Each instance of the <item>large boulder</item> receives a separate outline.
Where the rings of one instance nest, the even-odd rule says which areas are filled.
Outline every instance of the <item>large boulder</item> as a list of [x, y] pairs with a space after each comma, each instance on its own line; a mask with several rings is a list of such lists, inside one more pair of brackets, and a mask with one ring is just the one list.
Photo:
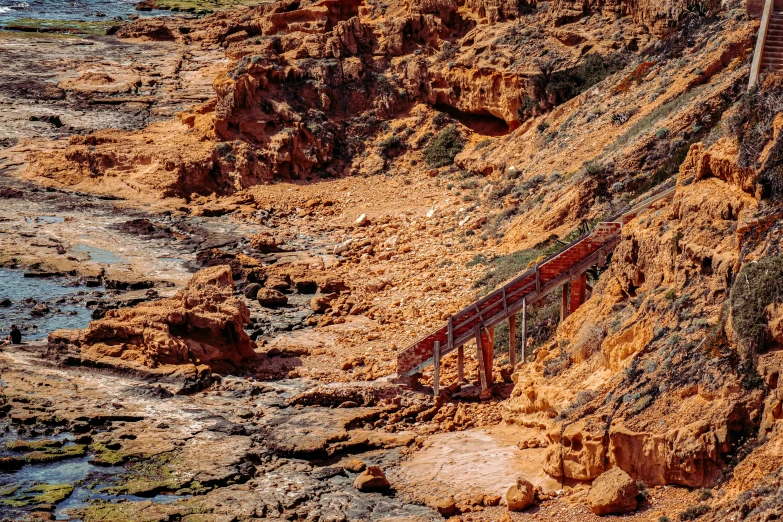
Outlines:
[[517, 512], [522, 511], [533, 505], [535, 498], [534, 487], [532, 483], [522, 478], [518, 478], [516, 484], [510, 487], [507, 492], [506, 498], [509, 511]]
[[361, 492], [378, 492], [388, 490], [390, 487], [390, 483], [381, 469], [377, 466], [370, 466], [363, 472], [357, 476], [354, 482], [354, 487]]
[[625, 513], [635, 510], [638, 504], [636, 498], [639, 492], [636, 482], [622, 469], [615, 467], [600, 475], [593, 483], [587, 499], [589, 507], [595, 514], [600, 515]]
[[226, 265], [207, 268], [196, 273], [186, 287], [170, 298], [142, 303], [135, 307], [108, 311], [102, 319], [94, 321], [84, 330], [57, 330], [49, 335], [49, 343], [52, 353], [67, 353], [66, 348], [75, 348], [82, 363], [167, 375], [176, 373], [187, 375], [207, 369], [220, 372], [234, 370], [256, 356], [254, 343], [244, 330], [243, 325], [249, 322], [249, 311], [242, 301], [233, 297], [232, 269]]

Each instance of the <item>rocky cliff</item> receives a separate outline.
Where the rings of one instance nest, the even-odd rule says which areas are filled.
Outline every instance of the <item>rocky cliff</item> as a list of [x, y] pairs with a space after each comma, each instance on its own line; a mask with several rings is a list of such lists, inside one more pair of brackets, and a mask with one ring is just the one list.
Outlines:
[[187, 287], [171, 298], [143, 303], [135, 307], [108, 311], [104, 318], [94, 321], [85, 330], [57, 330], [49, 335], [49, 347], [62, 357], [75, 357], [80, 364], [114, 368], [144, 374], [181, 379], [202, 377], [203, 373], [233, 371], [250, 363], [256, 356], [253, 343], [243, 328], [249, 319], [249, 312], [245, 304], [233, 296], [232, 270], [229, 266], [222, 265], [204, 269], [193, 276]]
[[[665, 184], [677, 187], [673, 200], [650, 209], [627, 226], [608, 270], [592, 275], [588, 302], [558, 326], [553, 299], [537, 304], [532, 313], [529, 361], [513, 370], [513, 393], [501, 406], [505, 421], [546, 432], [545, 472], [564, 481], [591, 481], [614, 467], [651, 486], [721, 487], [725, 493], [706, 509], [716, 516], [762, 509], [779, 484], [781, 416], [778, 383], [783, 351], [781, 269], [781, 98], [780, 81], [771, 76], [758, 92], [745, 93], [756, 25], [736, 3], [665, 1], [448, 2], [319, 2], [280, 2], [215, 14], [199, 20], [139, 20], [116, 31], [120, 38], [172, 39], [186, 46], [223, 47], [229, 62], [214, 82], [215, 97], [172, 121], [132, 134], [109, 131], [72, 139], [66, 149], [32, 156], [28, 176], [54, 184], [122, 195], [133, 201], [162, 199], [190, 212], [236, 211], [238, 220], [272, 199], [265, 185], [279, 179], [368, 179], [396, 215], [372, 222], [365, 215], [350, 225], [351, 236], [333, 247], [351, 261], [340, 275], [375, 278], [393, 272], [406, 296], [382, 292], [391, 282], [372, 283], [373, 307], [338, 301], [323, 324], [347, 312], [402, 327], [433, 326], [477, 293], [491, 289], [579, 234], [580, 230]], [[111, 317], [71, 339], [105, 355], [117, 346]], [[220, 289], [238, 351], [226, 359], [233, 364], [250, 355], [240, 330], [244, 312]], [[288, 216], [327, 218], [322, 200], [288, 198]], [[447, 431], [471, 423], [457, 408], [443, 408], [436, 418]], [[167, 352], [168, 338], [152, 349], [175, 362], [195, 356], [187, 341]], [[417, 192], [432, 191], [425, 211], [398, 216]], [[129, 356], [147, 361], [146, 349], [124, 340]], [[447, 361], [443, 378], [452, 378], [457, 369]], [[406, 331], [402, 341], [411, 341], [422, 332]], [[397, 328], [380, 342], [401, 339]], [[455, 295], [431, 297], [447, 286]]]

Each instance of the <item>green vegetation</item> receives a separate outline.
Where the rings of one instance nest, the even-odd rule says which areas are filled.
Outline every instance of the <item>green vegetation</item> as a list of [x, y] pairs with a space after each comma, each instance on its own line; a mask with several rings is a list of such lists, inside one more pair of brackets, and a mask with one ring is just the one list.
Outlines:
[[455, 126], [451, 125], [442, 130], [431, 144], [424, 150], [425, 160], [430, 167], [437, 168], [447, 166], [453, 164], [455, 156], [463, 150], [463, 146], [462, 138]]
[[60, 440], [45, 440], [35, 441], [14, 440], [5, 443], [5, 448], [10, 451], [33, 451], [42, 450], [48, 448], [58, 448], [64, 446], [64, 441]]
[[146, 460], [133, 463], [128, 465], [129, 474], [126, 481], [111, 489], [112, 493], [139, 495], [150, 495], [164, 491], [175, 491], [185, 486], [181, 479], [172, 469], [170, 465], [176, 462], [174, 454], [161, 454]]
[[678, 95], [667, 102], [657, 107], [634, 123], [631, 128], [618, 138], [610, 147], [610, 151], [614, 151], [618, 150], [630, 142], [639, 135], [648, 131], [655, 126], [657, 122], [677, 112], [692, 101], [700, 97], [705, 88], [704, 86], [699, 86], [689, 91]]
[[377, 146], [379, 154], [386, 157], [391, 157], [395, 156], [401, 152], [403, 147], [403, 143], [397, 135], [391, 135], [378, 142]]
[[759, 181], [764, 189], [765, 196], [783, 200], [783, 135], [778, 135], [763, 166], [759, 164], [762, 152], [773, 138], [775, 116], [783, 110], [783, 87], [778, 86], [762, 90], [758, 88], [744, 94], [736, 106], [736, 110], [727, 123], [728, 134], [738, 140], [740, 144], [739, 165], [743, 167], [752, 167], [760, 168]]
[[24, 460], [29, 463], [43, 463], [72, 458], [86, 456], [86, 445], [72, 445], [59, 448], [49, 448], [42, 450], [29, 452], [23, 455]]
[[51, 19], [21, 18], [7, 25], [3, 28], [8, 31], [12, 30], [16, 33], [27, 33], [31, 34], [44, 33], [48, 33], [78, 35], [105, 35], [109, 28], [118, 24], [118, 22], [109, 20], [98, 21], [63, 20]]
[[710, 511], [710, 507], [704, 504], [699, 504], [699, 505], [690, 507], [685, 510], [678, 515], [678, 519], [681, 521], [695, 520], [699, 518]]
[[0, 497], [11, 497], [9, 498], [0, 498], [0, 506], [21, 507], [38, 504], [56, 504], [62, 502], [73, 492], [74, 486], [69, 484], [38, 484], [19, 493], [19, 486], [17, 486], [0, 490]]
[[91, 445], [91, 449], [95, 452], [95, 455], [91, 461], [92, 464], [100, 466], [114, 466], [119, 465], [125, 462], [126, 456], [120, 451], [108, 449], [105, 444], [99, 443]]
[[158, 9], [187, 12], [198, 14], [207, 14], [219, 10], [245, 6], [257, 5], [263, 3], [258, 0], [157, 0], [155, 3]]
[[[520, 120], [524, 120], [547, 111], [569, 100], [592, 87], [619, 70], [625, 65], [625, 59], [621, 53], [616, 53], [608, 56], [593, 54], [587, 54], [577, 66], [567, 69], [555, 70], [557, 65], [554, 60], [544, 59], [538, 60], [537, 65], [539, 69], [538, 74], [528, 80], [526, 89], [529, 94], [523, 102], [519, 110]], [[539, 129], [539, 133], [543, 132], [547, 128]]]
[[738, 338], [741, 346], [752, 356], [762, 352], [769, 339], [766, 310], [769, 305], [783, 302], [783, 255], [777, 255], [761, 259], [754, 263], [747, 263], [738, 274], [730, 293], [729, 299], [731, 326]]

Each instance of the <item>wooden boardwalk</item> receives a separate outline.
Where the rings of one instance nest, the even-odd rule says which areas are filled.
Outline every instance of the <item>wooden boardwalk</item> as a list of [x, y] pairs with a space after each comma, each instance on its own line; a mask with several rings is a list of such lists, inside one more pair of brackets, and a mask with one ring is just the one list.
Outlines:
[[674, 193], [674, 187], [657, 193], [645, 199], [626, 212], [599, 223], [590, 231], [482, 299], [478, 300], [449, 318], [446, 324], [422, 338], [398, 354], [397, 367], [397, 377], [415, 379], [426, 367], [435, 364], [435, 392], [438, 393], [440, 360], [444, 356], [458, 349], [458, 379], [464, 382], [464, 345], [475, 339], [477, 343], [477, 358], [479, 362], [479, 379], [483, 393], [491, 384], [494, 353], [494, 326], [505, 320], [509, 321], [510, 336], [509, 361], [513, 368], [516, 362], [516, 314], [522, 312], [522, 339], [526, 338], [526, 308], [558, 288], [563, 288], [562, 318], [573, 312], [586, 300], [586, 271], [594, 265], [602, 266], [620, 241], [623, 226], [654, 203], [670, 198]]

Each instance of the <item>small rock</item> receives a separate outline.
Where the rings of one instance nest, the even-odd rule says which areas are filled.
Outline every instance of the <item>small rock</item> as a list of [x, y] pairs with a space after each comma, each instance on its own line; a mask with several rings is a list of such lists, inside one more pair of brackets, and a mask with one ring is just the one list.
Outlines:
[[362, 460], [358, 459], [352, 459], [343, 464], [343, 468], [347, 471], [355, 473], [359, 473], [365, 470], [366, 464]]
[[326, 311], [331, 307], [331, 303], [337, 298], [337, 294], [328, 294], [324, 295], [318, 296], [312, 298], [309, 303], [310, 309], [317, 313], [322, 313]]
[[263, 287], [257, 283], [251, 283], [246, 286], [244, 290], [244, 295], [249, 299], [256, 299], [259, 291]]
[[263, 306], [269, 308], [273, 308], [286, 305], [288, 302], [288, 298], [283, 294], [280, 291], [268, 288], [261, 288], [257, 293], [257, 301]]
[[367, 214], [362, 214], [356, 219], [355, 224], [358, 226], [364, 226], [368, 224], [369, 224], [369, 220], [366, 215]]
[[266, 281], [264, 285], [266, 288], [281, 291], [289, 289], [291, 285], [291, 278], [286, 274], [281, 275], [273, 275], [269, 277]]
[[382, 470], [377, 466], [370, 466], [356, 478], [354, 482], [354, 487], [361, 492], [378, 492], [387, 490], [390, 488], [390, 484]]
[[534, 504], [534, 487], [530, 482], [522, 478], [518, 478], [517, 483], [509, 488], [506, 495], [506, 499], [509, 511], [513, 511], [515, 512], [522, 511]]
[[44, 303], [40, 303], [31, 308], [30, 315], [34, 317], [40, 317], [45, 315], [49, 313], [50, 311], [49, 307]]
[[12, 301], [10, 299], [6, 298], [2, 299], [0, 299], [0, 307], [9, 307], [12, 305]]
[[439, 514], [446, 518], [454, 516], [460, 513], [460, 511], [453, 497], [443, 498], [429, 495], [425, 497], [426, 505], [438, 511]]
[[339, 467], [324, 467], [313, 470], [310, 474], [312, 477], [320, 480], [324, 480], [338, 475], [344, 475], [344, 469]]
[[636, 482], [622, 469], [615, 467], [604, 473], [594, 480], [587, 499], [588, 505], [595, 514], [599, 515], [627, 513], [636, 509], [638, 504], [636, 497], [639, 493]]

